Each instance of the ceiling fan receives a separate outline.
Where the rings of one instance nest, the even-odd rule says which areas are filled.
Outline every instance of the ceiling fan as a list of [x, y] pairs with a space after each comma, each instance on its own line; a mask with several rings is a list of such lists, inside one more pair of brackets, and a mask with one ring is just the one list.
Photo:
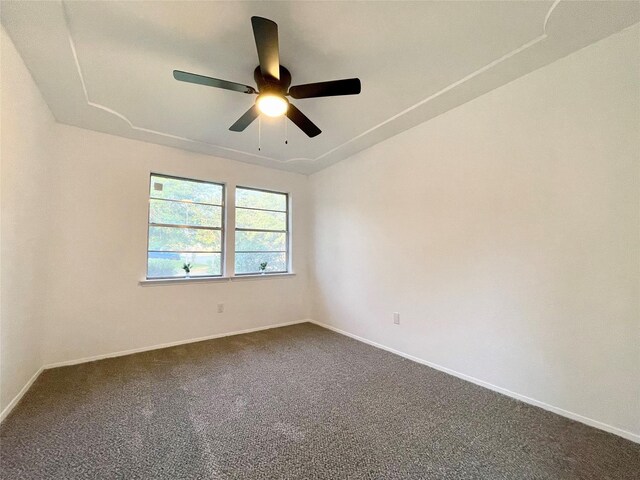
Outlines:
[[254, 70], [254, 79], [257, 85], [257, 90], [250, 86], [177, 70], [172, 71], [176, 80], [235, 91], [247, 94], [258, 94], [255, 104], [230, 127], [231, 131], [242, 132], [262, 113], [274, 117], [285, 115], [309, 137], [315, 137], [322, 131], [296, 107], [287, 100], [287, 96], [297, 99], [360, 94], [361, 84], [359, 78], [354, 78], [291, 86], [291, 74], [284, 66], [280, 65], [279, 54], [278, 29], [277, 24], [269, 19], [253, 16], [251, 20], [260, 65]]

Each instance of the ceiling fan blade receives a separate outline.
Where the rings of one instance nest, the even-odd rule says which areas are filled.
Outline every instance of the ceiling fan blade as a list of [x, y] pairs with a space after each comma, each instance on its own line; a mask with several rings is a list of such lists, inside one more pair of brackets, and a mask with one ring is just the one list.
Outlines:
[[175, 79], [180, 81], [225, 89], [249, 94], [253, 94], [257, 93], [253, 87], [233, 82], [218, 79], [177, 70], [173, 70], [173, 75]]
[[239, 132], [243, 131], [259, 116], [259, 111], [255, 103], [251, 108], [240, 117], [228, 130]]
[[251, 19], [259, 60], [262, 76], [266, 79], [273, 78], [271, 79], [280, 80], [279, 46], [278, 39], [278, 28], [276, 23], [268, 19], [260, 17], [254, 16]]
[[314, 137], [320, 134], [321, 130], [298, 109], [292, 104], [290, 103], [286, 114], [289, 119], [305, 133], [308, 137]]
[[298, 99], [333, 96], [352, 95], [361, 93], [361, 81], [357, 78], [346, 79], [292, 86], [289, 90], [289, 93], [293, 98]]

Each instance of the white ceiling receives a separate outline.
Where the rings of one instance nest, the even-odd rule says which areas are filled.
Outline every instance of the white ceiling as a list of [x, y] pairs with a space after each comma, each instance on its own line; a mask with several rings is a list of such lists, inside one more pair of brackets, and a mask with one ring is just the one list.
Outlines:
[[[545, 1], [345, 2], [25, 2], [2, 2], [2, 21], [59, 122], [118, 135], [252, 163], [304, 173], [314, 172], [420, 123], [585, 46], [640, 21], [640, 2], [585, 1]], [[175, 81], [171, 71], [178, 69], [252, 85], [257, 58], [250, 20], [252, 14], [270, 18], [279, 24], [281, 63], [291, 71], [295, 84], [359, 76], [362, 82], [361, 95], [293, 101], [324, 133], [310, 140], [293, 125], [288, 124], [288, 145], [284, 145], [284, 123], [282, 119], [262, 120], [262, 150], [258, 152], [258, 121], [239, 134], [227, 128], [252, 105], [254, 96]]]

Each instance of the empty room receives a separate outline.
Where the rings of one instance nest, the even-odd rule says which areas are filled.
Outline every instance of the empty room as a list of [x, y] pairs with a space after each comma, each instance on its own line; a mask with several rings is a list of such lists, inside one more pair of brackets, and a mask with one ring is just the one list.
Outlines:
[[158, 1], [0, 0], [0, 480], [35, 479], [436, 479], [640, 480], [640, 1]]

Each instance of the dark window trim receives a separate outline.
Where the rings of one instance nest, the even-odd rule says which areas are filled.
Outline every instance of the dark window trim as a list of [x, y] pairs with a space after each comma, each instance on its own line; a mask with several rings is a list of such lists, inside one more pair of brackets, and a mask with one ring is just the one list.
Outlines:
[[[225, 245], [226, 237], [225, 233], [226, 217], [226, 197], [227, 191], [225, 183], [176, 176], [157, 173], [151, 171], [149, 175], [149, 186], [148, 190], [149, 194], [147, 220], [148, 218], [147, 239], [146, 270], [145, 277], [148, 280], [174, 279], [182, 277], [173, 276], [167, 277], [149, 277], [148, 269], [149, 265], [148, 256], [150, 252], [163, 253], [188, 253], [184, 252], [161, 251], [149, 250], [149, 237], [151, 227], [184, 228], [196, 228], [212, 230], [219, 230], [221, 233], [220, 243], [221, 251], [187, 252], [190, 253], [220, 253], [220, 274], [216, 275], [190, 275], [190, 278], [217, 278], [224, 277], [226, 270], [226, 256]], [[221, 227], [203, 227], [189, 226], [183, 227], [167, 224], [155, 224], [150, 221], [151, 207], [151, 200], [165, 200], [183, 203], [200, 204], [221, 208]], [[161, 199], [151, 196], [153, 177], [157, 177], [192, 182], [216, 185], [222, 187], [221, 197], [222, 205], [199, 202], [194, 202], [186, 200], [165, 199]]]
[[[292, 271], [291, 260], [291, 245], [290, 200], [290, 194], [287, 192], [276, 191], [262, 188], [250, 187], [239, 185], [235, 186], [236, 191], [235, 200], [237, 205], [237, 192], [239, 189], [256, 191], [260, 192], [276, 194], [285, 196], [286, 211], [272, 210], [281, 213], [286, 213], [286, 231], [278, 230], [266, 230], [242, 228], [238, 228], [234, 225], [235, 231], [253, 231], [273, 233], [286, 233], [286, 256], [285, 260], [286, 270], [280, 271], [265, 272], [264, 275], [275, 274], [289, 273]], [[235, 264], [234, 266], [234, 275], [238, 276], [262, 274], [261, 272], [237, 273], [235, 271]], [[256, 210], [261, 211], [266, 209], [254, 208], [236, 205], [234, 209]], [[234, 246], [234, 253], [244, 253], [241, 251], [236, 251]], [[281, 252], [266, 252], [259, 252], [262, 253], [283, 253]]]

